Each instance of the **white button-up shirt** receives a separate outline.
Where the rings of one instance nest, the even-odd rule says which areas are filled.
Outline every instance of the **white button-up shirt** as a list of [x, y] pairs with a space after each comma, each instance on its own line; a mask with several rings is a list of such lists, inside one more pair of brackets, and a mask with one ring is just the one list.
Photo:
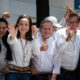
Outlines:
[[0, 70], [4, 68], [6, 64], [5, 58], [6, 56], [6, 48], [3, 44], [2, 40], [0, 39], [1, 46], [0, 59]]
[[[38, 39], [35, 39], [31, 41], [27, 41], [27, 44], [26, 44], [26, 40], [23, 39], [21, 38], [21, 41], [20, 41], [20, 39], [18, 39], [15, 37], [15, 39], [13, 40], [12, 41], [10, 40], [10, 35], [8, 36], [8, 40], [7, 40], [10, 45], [12, 52], [13, 61], [8, 62], [10, 64], [14, 65], [19, 67], [26, 67], [29, 66], [30, 60], [31, 59], [33, 53], [34, 55], [38, 55], [40, 53], [40, 45], [39, 45], [39, 42]], [[21, 41], [22, 41], [23, 44], [23, 47], [25, 47], [24, 52], [25, 52], [25, 57], [24, 58], [23, 49], [22, 49]], [[26, 45], [25, 44], [26, 44]]]
[[61, 59], [61, 63], [62, 67], [68, 70], [74, 70], [76, 68], [78, 61], [79, 57], [80, 45], [80, 34], [79, 33], [80, 31], [77, 31], [75, 37], [74, 37], [68, 42], [66, 42], [66, 39], [68, 35], [66, 31], [66, 28], [62, 29], [56, 32], [57, 45], [59, 50], [59, 53], [62, 54]]
[[[38, 72], [45, 73], [43, 72], [48, 72], [58, 74], [60, 73], [60, 65], [61, 67], [60, 60], [60, 54], [57, 53], [57, 51], [55, 41], [53, 38], [54, 37], [50, 37], [47, 41], [48, 46], [48, 50], [46, 51], [41, 51], [40, 54], [35, 58], [33, 55], [33, 63]], [[38, 35], [40, 44], [41, 45], [44, 43], [40, 34], [39, 33], [39, 37]]]

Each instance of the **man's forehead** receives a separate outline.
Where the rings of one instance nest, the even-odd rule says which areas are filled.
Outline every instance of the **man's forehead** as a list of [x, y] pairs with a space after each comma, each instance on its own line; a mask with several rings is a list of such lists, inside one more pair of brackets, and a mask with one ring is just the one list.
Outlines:
[[43, 26], [51, 26], [53, 25], [49, 22], [45, 22], [44, 24], [43, 22]]
[[69, 17], [69, 19], [78, 19], [78, 17], [76, 16], [72, 16], [74, 17]]

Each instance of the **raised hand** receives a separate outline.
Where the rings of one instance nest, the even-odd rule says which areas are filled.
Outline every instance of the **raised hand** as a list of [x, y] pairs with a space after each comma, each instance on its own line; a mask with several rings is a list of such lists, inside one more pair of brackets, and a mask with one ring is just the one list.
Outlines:
[[71, 30], [70, 33], [71, 38], [75, 36], [76, 32], [75, 34], [74, 30]]
[[73, 9], [68, 7], [67, 5], [66, 10], [66, 12], [64, 16], [66, 18], [68, 18], [68, 15], [73, 12]]
[[66, 39], [67, 43], [68, 42], [74, 37], [76, 33], [72, 30], [70, 30], [69, 33], [68, 37]]
[[34, 38], [37, 38], [37, 26], [35, 25], [33, 25], [31, 29], [32, 29]]
[[18, 27], [17, 26], [16, 30], [13, 24], [9, 24], [7, 29], [11, 36], [10, 39], [13, 40], [16, 36], [18, 31]]
[[48, 43], [47, 45], [46, 41], [41, 45], [40, 50], [41, 51], [47, 51], [48, 47]]

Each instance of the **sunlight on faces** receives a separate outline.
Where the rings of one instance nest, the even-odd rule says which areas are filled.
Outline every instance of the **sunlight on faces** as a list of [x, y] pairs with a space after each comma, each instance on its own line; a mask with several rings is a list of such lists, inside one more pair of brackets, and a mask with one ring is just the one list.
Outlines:
[[0, 22], [0, 38], [1, 38], [5, 35], [7, 31], [6, 24], [5, 22]]
[[43, 26], [40, 31], [41, 31], [41, 33], [43, 40], [45, 40], [49, 38], [52, 34], [53, 31], [52, 26], [53, 26], [50, 22], [47, 22], [43, 23]]
[[71, 18], [67, 20], [67, 25], [68, 29], [76, 31], [76, 29], [77, 29], [79, 25], [78, 21], [78, 17], [71, 17]]
[[19, 27], [20, 34], [24, 34], [25, 35], [29, 30], [29, 25], [30, 27], [29, 22], [30, 21], [26, 18], [22, 18], [19, 22], [18, 27], [19, 25]]

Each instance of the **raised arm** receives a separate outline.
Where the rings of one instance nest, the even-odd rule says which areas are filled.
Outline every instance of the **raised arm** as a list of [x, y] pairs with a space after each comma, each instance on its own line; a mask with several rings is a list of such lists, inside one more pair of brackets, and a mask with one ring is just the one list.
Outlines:
[[13, 24], [9, 24], [7, 29], [10, 35], [10, 40], [14, 40], [14, 39], [16, 36], [18, 31], [18, 27], [17, 26], [16, 30]]

